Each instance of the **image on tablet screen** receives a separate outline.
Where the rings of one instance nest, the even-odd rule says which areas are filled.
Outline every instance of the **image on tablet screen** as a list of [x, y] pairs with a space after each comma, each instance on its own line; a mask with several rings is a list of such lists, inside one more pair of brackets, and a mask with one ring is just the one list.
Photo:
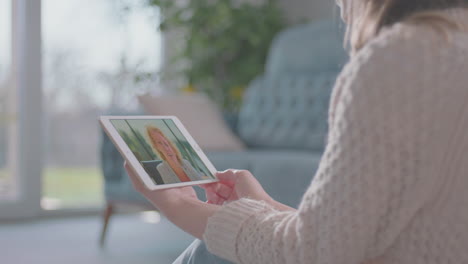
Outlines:
[[114, 119], [110, 121], [147, 173], [156, 184], [169, 184], [193, 181], [215, 179], [208, 169], [174, 122], [170, 119], [144, 120], [146, 119]]

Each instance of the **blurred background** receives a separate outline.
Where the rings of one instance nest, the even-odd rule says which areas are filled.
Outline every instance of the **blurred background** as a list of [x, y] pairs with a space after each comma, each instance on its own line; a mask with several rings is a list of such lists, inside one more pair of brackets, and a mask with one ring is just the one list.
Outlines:
[[[336, 37], [340, 38], [340, 28], [333, 0], [168, 0], [0, 0], [0, 263], [171, 263], [191, 241], [191, 237], [170, 224], [139, 197], [129, 202], [118, 197], [118, 190], [112, 186], [113, 169], [102, 165], [108, 156], [97, 120], [102, 114], [155, 114], [139, 98], [181, 95], [201, 94], [207, 98], [223, 120], [230, 137], [240, 138], [240, 143], [231, 149], [212, 149], [224, 152], [255, 147], [236, 130], [246, 94], [255, 79], [264, 73], [268, 63], [275, 64], [269, 53], [275, 52], [287, 57], [288, 50], [274, 51], [273, 40], [282, 32], [305, 25], [314, 25], [328, 21], [336, 27]], [[217, 167], [244, 166], [230, 162], [226, 157]], [[106, 230], [110, 215], [113, 215], [112, 231]], [[317, 35], [308, 37], [318, 41], [322, 37], [319, 29]], [[110, 166], [119, 166], [120, 160], [116, 159]], [[323, 115], [319, 122], [325, 123], [327, 119]], [[118, 209], [115, 201], [123, 201]], [[320, 103], [326, 105], [328, 96]], [[333, 86], [332, 82], [327, 84], [328, 90]]]

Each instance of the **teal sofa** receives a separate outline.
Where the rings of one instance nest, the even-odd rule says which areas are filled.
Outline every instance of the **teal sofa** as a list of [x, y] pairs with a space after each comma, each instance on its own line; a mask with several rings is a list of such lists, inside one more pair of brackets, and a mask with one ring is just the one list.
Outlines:
[[[242, 106], [236, 121], [235, 132], [249, 148], [243, 152], [208, 152], [207, 155], [218, 170], [233, 168], [250, 170], [273, 198], [291, 206], [296, 207], [310, 183], [319, 163], [326, 141], [328, 103], [335, 80], [348, 58], [343, 46], [342, 35], [336, 21], [322, 21], [293, 27], [279, 34], [273, 41], [263, 75], [256, 78], [249, 86], [245, 94]], [[103, 135], [101, 150], [102, 158], [102, 171], [105, 182], [105, 196], [108, 204], [104, 218], [105, 222], [101, 238], [103, 243], [108, 220], [115, 204], [121, 202], [143, 205], [148, 205], [144, 198], [134, 190], [122, 166], [122, 159], [107, 137]]]

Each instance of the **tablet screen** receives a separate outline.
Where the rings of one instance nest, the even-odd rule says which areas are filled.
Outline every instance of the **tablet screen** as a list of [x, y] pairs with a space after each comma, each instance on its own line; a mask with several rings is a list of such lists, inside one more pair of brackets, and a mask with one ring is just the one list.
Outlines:
[[211, 180], [215, 178], [203, 162], [193, 147], [174, 122], [172, 119], [110, 119], [111, 123], [153, 181], [156, 185], [178, 183], [205, 180]]

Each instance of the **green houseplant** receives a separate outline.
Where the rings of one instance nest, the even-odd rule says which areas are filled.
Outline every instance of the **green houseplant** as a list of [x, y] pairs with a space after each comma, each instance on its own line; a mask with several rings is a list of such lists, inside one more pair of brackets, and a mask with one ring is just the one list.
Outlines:
[[[181, 2], [176, 0], [147, 0], [147, 4], [159, 8], [162, 16], [160, 27], [162, 31], [173, 31], [182, 32], [183, 38], [180, 51], [171, 60], [168, 67], [177, 67], [169, 70], [186, 79], [188, 90], [205, 93], [221, 106], [224, 111], [235, 113], [238, 108], [244, 89], [250, 81], [263, 71], [267, 53], [273, 37], [285, 26], [286, 22], [276, 0], [190, 0]], [[177, 68], [182, 60], [186, 66]]]

